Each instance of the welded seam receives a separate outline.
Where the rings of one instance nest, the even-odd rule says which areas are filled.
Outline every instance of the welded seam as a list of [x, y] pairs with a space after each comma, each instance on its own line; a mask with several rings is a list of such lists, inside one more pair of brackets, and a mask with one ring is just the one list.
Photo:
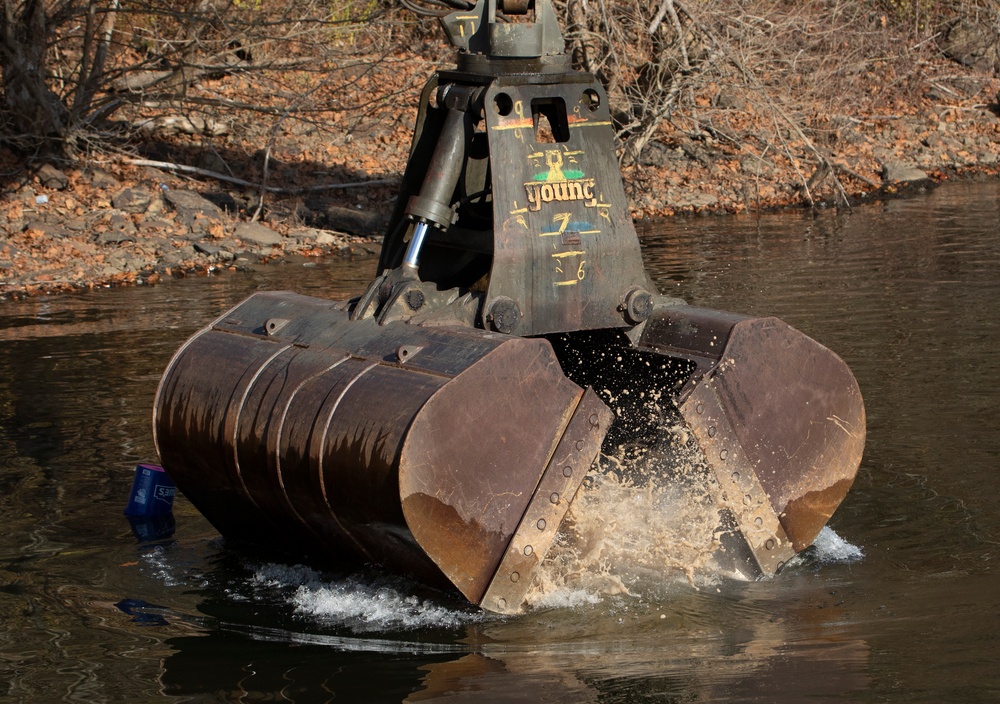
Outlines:
[[318, 453], [317, 464], [320, 489], [324, 504], [329, 511], [330, 516], [343, 534], [347, 536], [356, 546], [362, 554], [372, 560], [371, 555], [338, 518], [330, 503], [327, 493], [325, 482], [325, 469], [324, 465], [325, 451], [330, 425], [334, 416], [347, 393], [358, 380], [372, 369], [380, 365], [374, 361], [358, 373], [345, 387], [341, 392], [327, 416], [326, 421], [323, 425], [323, 431]]
[[[234, 422], [232, 428], [232, 444], [234, 468], [237, 477], [245, 495], [256, 509], [261, 509], [251, 494], [243, 479], [240, 465], [238, 436], [241, 418], [248, 396], [263, 372], [272, 362], [286, 351], [292, 348], [292, 344], [287, 344], [279, 349], [260, 365], [246, 386], [236, 410]], [[227, 435], [229, 430], [228, 413], [227, 414]]]
[[199, 331], [186, 340], [171, 358], [158, 384], [154, 399], [152, 417], [152, 431], [154, 447], [158, 457], [161, 455], [158, 438], [158, 422], [160, 403], [166, 381], [179, 360], [189, 347], [207, 333], [211, 331], [233, 312], [228, 310], [227, 312]]
[[275, 471], [277, 483], [285, 500], [286, 505], [294, 515], [311, 533], [316, 534], [309, 524], [297, 510], [287, 492], [283, 479], [283, 472], [281, 459], [282, 455], [281, 450], [285, 424], [289, 410], [297, 395], [302, 388], [349, 360], [351, 356], [347, 354], [340, 360], [302, 381], [290, 394], [282, 412], [276, 434], [274, 454], [275, 460]]

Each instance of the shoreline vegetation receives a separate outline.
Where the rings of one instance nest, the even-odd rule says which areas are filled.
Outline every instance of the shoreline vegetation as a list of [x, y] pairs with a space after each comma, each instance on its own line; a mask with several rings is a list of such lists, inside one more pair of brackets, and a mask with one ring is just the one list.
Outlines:
[[[331, 20], [328, 5], [287, 7], [279, 5], [201, 3], [193, 19], [175, 9], [156, 16], [149, 2], [133, 8], [129, 1], [78, 3], [98, 11], [87, 24], [49, 15], [43, 77], [29, 76], [9, 40], [43, 10], [32, 0], [3, 0], [10, 11], [0, 31], [0, 63], [5, 101], [0, 110], [0, 300], [105, 286], [154, 283], [168, 278], [235, 270], [290, 257], [376, 255], [408, 153], [420, 90], [436, 68], [453, 66], [453, 58], [434, 22], [418, 19], [389, 2], [339, 3]], [[575, 64], [598, 75], [609, 92], [626, 190], [637, 222], [679, 215], [750, 214], [786, 208], [848, 208], [925, 189], [952, 178], [995, 178], [1000, 170], [1000, 7], [996, 2], [903, 0], [803, 3], [654, 0], [617, 2], [555, 2]], [[184, 52], [175, 53], [171, 32], [197, 35]], [[32, 85], [35, 103], [16, 104]], [[309, 12], [325, 21], [302, 24]], [[286, 27], [297, 18], [297, 35]]]

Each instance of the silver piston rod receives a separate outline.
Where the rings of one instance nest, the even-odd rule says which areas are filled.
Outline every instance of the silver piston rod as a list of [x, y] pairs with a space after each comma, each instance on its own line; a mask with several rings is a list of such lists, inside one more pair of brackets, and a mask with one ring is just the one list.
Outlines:
[[407, 218], [415, 223], [411, 239], [404, 256], [403, 266], [415, 271], [419, 263], [419, 256], [430, 226], [445, 232], [455, 221], [457, 212], [450, 206], [463, 168], [469, 125], [468, 108], [478, 90], [474, 87], [449, 84], [440, 89], [438, 101], [448, 109], [419, 193], [409, 199], [405, 214]]

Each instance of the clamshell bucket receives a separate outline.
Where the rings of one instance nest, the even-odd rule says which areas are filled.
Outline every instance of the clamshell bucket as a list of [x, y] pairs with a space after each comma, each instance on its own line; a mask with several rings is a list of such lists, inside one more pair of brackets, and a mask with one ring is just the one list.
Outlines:
[[[190, 339], [175, 355], [161, 381], [154, 409], [154, 434], [162, 463], [178, 486], [224, 535], [318, 556], [373, 563], [460, 591], [467, 599], [492, 611], [516, 613], [587, 472], [609, 471], [597, 458], [615, 457], [639, 481], [705, 480], [721, 511], [727, 554], [750, 576], [773, 574], [796, 552], [808, 547], [849, 489], [859, 464], [865, 437], [864, 405], [850, 370], [834, 353], [778, 320], [702, 309], [657, 294], [645, 272], [616, 161], [607, 95], [593, 76], [571, 70], [549, 0], [487, 0], [441, 21], [458, 52], [457, 68], [433, 76], [423, 92], [411, 152], [375, 278], [359, 298], [339, 303], [287, 293], [257, 293]], [[681, 445], [693, 463], [676, 459]]]

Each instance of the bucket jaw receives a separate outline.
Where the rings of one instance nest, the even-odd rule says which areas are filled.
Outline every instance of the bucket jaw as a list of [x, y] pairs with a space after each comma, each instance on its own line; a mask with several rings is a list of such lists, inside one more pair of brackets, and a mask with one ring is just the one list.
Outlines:
[[[491, 612], [516, 613], [587, 472], [596, 471], [598, 455], [624, 460], [640, 481], [705, 481], [725, 519], [727, 552], [748, 576], [771, 575], [813, 539], [849, 489], [860, 462], [865, 433], [864, 406], [851, 372], [834, 353], [780, 321], [690, 307], [682, 301], [658, 296], [645, 271], [616, 160], [607, 95], [595, 77], [571, 70], [549, 0], [485, 0], [442, 21], [458, 52], [456, 68], [435, 75], [424, 88], [409, 160], [383, 245], [377, 275], [360, 298], [340, 303], [284, 292], [256, 294], [192, 337], [175, 355], [161, 380], [154, 408], [154, 435], [162, 464], [186, 496], [226, 536], [333, 559], [373, 563], [452, 589]], [[679, 439], [697, 462], [680, 462], [672, 453]]]
[[776, 318], [749, 318], [683, 305], [660, 310], [648, 323], [640, 345], [695, 361], [698, 370], [678, 393], [678, 412], [690, 428], [718, 485], [720, 504], [730, 513], [753, 558], [746, 565], [752, 575], [773, 575], [795, 553], [809, 547], [849, 490], [861, 460], [865, 439], [865, 412], [859, 388], [848, 367], [833, 352]]
[[[566, 379], [548, 341], [497, 335], [481, 330], [348, 320], [347, 312], [325, 301], [289, 293], [255, 294], [187, 342], [171, 362], [161, 381], [154, 409], [155, 440], [163, 464], [194, 505], [226, 536], [327, 558], [377, 563], [437, 585], [455, 587], [469, 600], [497, 611], [516, 610], [572, 499], [598, 453], [613, 416], [595, 394]], [[513, 544], [519, 545], [517, 559], [509, 554]]]

